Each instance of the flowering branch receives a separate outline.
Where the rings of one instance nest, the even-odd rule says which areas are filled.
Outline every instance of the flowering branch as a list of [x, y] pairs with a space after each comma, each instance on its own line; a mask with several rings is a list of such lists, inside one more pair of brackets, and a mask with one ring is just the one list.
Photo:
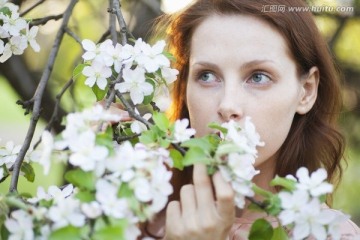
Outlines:
[[17, 188], [18, 180], [22, 163], [26, 153], [30, 146], [40, 114], [42, 96], [52, 71], [53, 66], [64, 34], [65, 32], [65, 28], [70, 18], [73, 9], [78, 1], [79, 0], [72, 0], [69, 5], [64, 14], [63, 22], [57, 35], [54, 44], [50, 53], [47, 65], [40, 80], [38, 87], [32, 99], [34, 102], [33, 110], [33, 114], [31, 119], [29, 128], [23, 144], [19, 153], [16, 159], [13, 169], [13, 174], [11, 180], [9, 191], [12, 192], [16, 192]]

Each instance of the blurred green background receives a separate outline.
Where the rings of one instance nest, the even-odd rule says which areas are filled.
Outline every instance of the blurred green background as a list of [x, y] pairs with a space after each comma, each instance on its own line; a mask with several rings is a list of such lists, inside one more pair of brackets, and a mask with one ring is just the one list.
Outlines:
[[[334, 199], [334, 207], [350, 214], [355, 222], [360, 226], [360, 209], [359, 205], [360, 191], [360, 49], [360, 0], [349, 1], [345, 0], [325, 0], [319, 1], [313, 0], [308, 2], [313, 5], [322, 6], [353, 6], [353, 12], [319, 12], [315, 13], [318, 26], [326, 39], [343, 74], [343, 88], [344, 106], [341, 121], [342, 130], [346, 137], [348, 142], [346, 153], [348, 163], [345, 167], [343, 180], [339, 186]], [[6, 141], [12, 140], [19, 144], [23, 141], [29, 124], [30, 116], [24, 116], [24, 110], [15, 102], [20, 99], [27, 100], [31, 98], [46, 63], [56, 33], [59, 28], [61, 20], [56, 21], [52, 20], [39, 28], [38, 41], [42, 49], [40, 53], [35, 53], [28, 48], [24, 56], [14, 57], [4, 64], [0, 64], [0, 140], [0, 145], [5, 145]], [[66, 35], [62, 43], [44, 99], [43, 118], [38, 125], [34, 140], [36, 142], [53, 110], [55, 96], [70, 78], [73, 69], [79, 61], [82, 51], [80, 45], [71, 37]], [[97, 42], [108, 29], [108, 23], [107, 0], [80, 0], [74, 11], [69, 27], [80, 39], [88, 38]], [[122, 4], [129, 27], [136, 37], [148, 38], [147, 32], [153, 19], [164, 11], [173, 11], [191, 1], [177, 0], [155, 0], [151, 1], [133, 0], [126, 0]], [[61, 103], [61, 114], [74, 111], [93, 104], [95, 100], [90, 89], [84, 86], [83, 82], [75, 82], [71, 88], [63, 97]], [[21, 177], [19, 185], [19, 191], [33, 193], [40, 184], [46, 188], [50, 185], [61, 185], [64, 166], [58, 163], [54, 163], [51, 173], [47, 176], [42, 175], [42, 167], [34, 166], [37, 172], [35, 183], [29, 183]], [[35, 19], [39, 17], [58, 15], [63, 12], [70, 1], [48, 0], [25, 16]], [[32, 0], [23, 1], [17, 0], [23, 11], [38, 1]], [[5, 194], [8, 190], [10, 179], [0, 184], [0, 192]], [[55, 124], [54, 132], [61, 130], [60, 121]]]

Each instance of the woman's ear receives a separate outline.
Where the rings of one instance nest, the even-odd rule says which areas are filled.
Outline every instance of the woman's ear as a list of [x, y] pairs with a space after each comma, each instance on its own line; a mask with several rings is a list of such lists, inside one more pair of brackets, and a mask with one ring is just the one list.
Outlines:
[[320, 74], [318, 68], [314, 66], [309, 71], [308, 75], [304, 78], [301, 81], [302, 86], [301, 93], [299, 101], [299, 104], [297, 108], [297, 113], [302, 115], [305, 114], [310, 111], [314, 104], [315, 104], [317, 97], [319, 81]]

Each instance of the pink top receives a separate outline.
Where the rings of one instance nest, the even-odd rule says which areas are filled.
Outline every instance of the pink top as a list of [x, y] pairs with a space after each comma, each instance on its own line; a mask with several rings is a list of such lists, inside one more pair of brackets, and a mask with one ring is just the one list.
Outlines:
[[[230, 231], [229, 236], [229, 240], [247, 240], [248, 233], [249, 233], [252, 222], [246, 219], [241, 218], [237, 218]], [[342, 224], [340, 228], [341, 228], [340, 233], [341, 231], [341, 240], [360, 240], [360, 228], [354, 223], [351, 220], [347, 220]], [[274, 220], [270, 218], [266, 219], [275, 227], [277, 224], [276, 220]], [[312, 240], [315, 238], [309, 237], [308, 240]], [[336, 210], [330, 209], [332, 210], [330, 211], [334, 211], [339, 212]]]

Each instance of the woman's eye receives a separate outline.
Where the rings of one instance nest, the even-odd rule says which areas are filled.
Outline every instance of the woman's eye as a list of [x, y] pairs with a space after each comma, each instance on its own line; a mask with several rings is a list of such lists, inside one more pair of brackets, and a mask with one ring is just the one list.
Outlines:
[[208, 83], [216, 81], [216, 77], [213, 73], [209, 72], [204, 72], [200, 74], [198, 78], [201, 81]]
[[254, 73], [249, 80], [251, 82], [249, 83], [260, 84], [265, 84], [270, 82], [271, 81], [270, 77], [269, 77], [266, 75], [262, 73]]

